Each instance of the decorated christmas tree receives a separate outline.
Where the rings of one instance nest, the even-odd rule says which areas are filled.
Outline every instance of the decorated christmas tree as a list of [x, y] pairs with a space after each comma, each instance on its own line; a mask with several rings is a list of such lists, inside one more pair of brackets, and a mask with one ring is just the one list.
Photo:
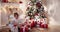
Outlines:
[[43, 14], [45, 13], [44, 8], [42, 4], [41, 0], [30, 0], [29, 5], [28, 3], [29, 7], [27, 9], [27, 13], [25, 14], [31, 18], [33, 17], [33, 19], [35, 15], [38, 15], [39, 17], [40, 19], [40, 17], [45, 18], [47, 17]]

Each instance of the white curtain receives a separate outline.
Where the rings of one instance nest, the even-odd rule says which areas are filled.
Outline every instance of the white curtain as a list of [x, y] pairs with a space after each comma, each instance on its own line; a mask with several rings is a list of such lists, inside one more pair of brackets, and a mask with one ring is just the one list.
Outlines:
[[44, 6], [48, 9], [46, 9], [48, 12], [48, 16], [49, 14], [50, 22], [49, 20], [50, 25], [60, 25], [59, 22], [60, 24], [60, 0], [44, 0], [46, 1], [42, 1]]

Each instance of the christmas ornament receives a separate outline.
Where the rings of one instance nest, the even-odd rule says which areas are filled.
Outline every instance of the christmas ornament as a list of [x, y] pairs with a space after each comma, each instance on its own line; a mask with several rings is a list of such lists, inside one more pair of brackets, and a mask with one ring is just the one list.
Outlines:
[[36, 5], [38, 8], [41, 8], [42, 4], [39, 2], [37, 2]]
[[21, 1], [18, 3], [22, 4], [24, 2]]
[[3, 3], [7, 3], [9, 1], [7, 0], [2, 0]]

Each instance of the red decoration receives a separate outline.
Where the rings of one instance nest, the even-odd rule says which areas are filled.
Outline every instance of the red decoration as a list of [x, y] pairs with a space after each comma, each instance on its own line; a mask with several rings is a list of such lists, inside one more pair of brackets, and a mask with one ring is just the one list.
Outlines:
[[41, 21], [40, 24], [41, 29], [43, 26]]
[[48, 28], [48, 24], [44, 24], [43, 26], [45, 27], [42, 28]]
[[34, 20], [31, 24], [31, 27], [32, 29], [35, 25]]
[[28, 32], [28, 28], [26, 26], [25, 28], [25, 32]]
[[29, 7], [27, 7], [26, 11], [29, 11]]
[[26, 27], [23, 28], [20, 28], [20, 32], [24, 32], [23, 29], [25, 28], [25, 32], [28, 32], [28, 28]]
[[35, 13], [36, 16], [38, 16], [38, 13]]
[[41, 26], [39, 27], [44, 28], [44, 25], [42, 24], [39, 25]]
[[20, 28], [20, 32], [23, 32], [23, 28]]
[[2, 2], [7, 3], [9, 1], [7, 0], [2, 0]]
[[24, 2], [21, 1], [18, 3], [22, 4]]
[[40, 2], [37, 2], [36, 6], [39, 8], [41, 8], [42, 4], [41, 6]]

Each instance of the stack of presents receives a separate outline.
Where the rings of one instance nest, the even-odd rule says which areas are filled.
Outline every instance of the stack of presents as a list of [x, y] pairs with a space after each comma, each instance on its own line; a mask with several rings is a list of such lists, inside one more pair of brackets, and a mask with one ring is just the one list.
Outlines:
[[[47, 29], [48, 28], [48, 24], [46, 20], [46, 18], [36, 19], [32, 19], [34, 18], [27, 19], [30, 17], [28, 17], [24, 23], [25, 24], [21, 24], [20, 27], [20, 32], [26, 31], [24, 32], [30, 32], [28, 31], [34, 28], [46, 28]], [[37, 15], [37, 17], [38, 17], [38, 16]]]

